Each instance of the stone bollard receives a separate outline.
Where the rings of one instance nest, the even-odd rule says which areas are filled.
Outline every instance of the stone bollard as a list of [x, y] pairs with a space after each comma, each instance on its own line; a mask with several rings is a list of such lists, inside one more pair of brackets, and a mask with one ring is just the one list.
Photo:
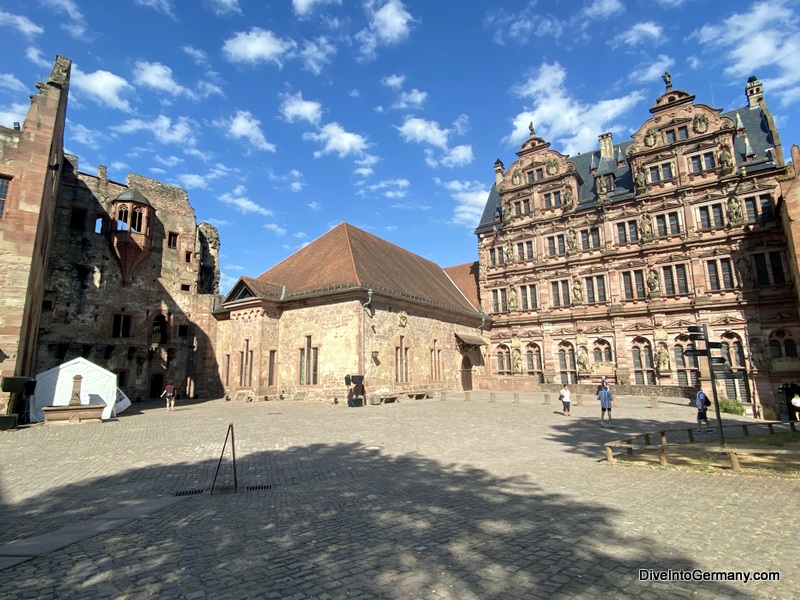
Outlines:
[[520, 397], [518, 392], [514, 392], [513, 395], [513, 403], [519, 404], [520, 400]]
[[583, 394], [576, 394], [575, 399], [576, 397], [576, 405], [581, 407], [584, 405], [584, 401]]
[[659, 408], [658, 398], [655, 396], [650, 396], [649, 399], [651, 408], [655, 409]]
[[489, 397], [489, 402], [492, 403], [496, 403], [496, 396], [495, 392], [490, 392]]
[[550, 395], [549, 393], [545, 393], [544, 395], [543, 393], [543, 404], [546, 405], [550, 405], [551, 401], [550, 400]]
[[73, 383], [72, 390], [68, 405], [71, 406], [80, 406], [81, 404], [80, 396], [81, 396], [82, 379], [82, 375], [75, 375], [73, 379]]
[[465, 391], [464, 396], [464, 401], [467, 402], [471, 402], [471, 392], [469, 391]]
[[440, 400], [442, 401], [446, 400], [447, 394], [445, 391], [442, 391], [440, 394]]

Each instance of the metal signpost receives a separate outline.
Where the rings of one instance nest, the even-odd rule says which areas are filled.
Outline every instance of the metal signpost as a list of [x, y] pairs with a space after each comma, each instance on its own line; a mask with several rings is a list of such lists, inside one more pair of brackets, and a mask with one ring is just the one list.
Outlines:
[[715, 380], [717, 379], [732, 379], [743, 376], [740, 374], [732, 371], [724, 372], [719, 372], [715, 371], [715, 365], [727, 364], [723, 357], [714, 357], [710, 354], [712, 349], [721, 349], [722, 345], [721, 342], [712, 342], [708, 340], [708, 334], [706, 325], [700, 326], [688, 326], [689, 338], [693, 341], [704, 341], [705, 349], [689, 349], [684, 351], [684, 356], [705, 356], [708, 360], [710, 384], [712, 388], [717, 424], [718, 435], [721, 447], [725, 448], [725, 443], [718, 397]]

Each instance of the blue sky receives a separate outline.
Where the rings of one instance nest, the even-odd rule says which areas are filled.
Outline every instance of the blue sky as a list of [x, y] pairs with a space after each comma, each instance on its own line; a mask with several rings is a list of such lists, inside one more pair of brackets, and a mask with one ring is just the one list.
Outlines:
[[596, 149], [598, 135], [611, 129], [615, 141], [629, 140], [664, 87], [661, 75], [669, 69], [674, 87], [696, 94], [698, 101], [726, 110], [743, 106], [746, 78], [755, 73], [763, 82], [767, 101], [778, 122], [786, 156], [792, 143], [800, 143], [800, 6], [787, 0], [764, 2], [684, 0], [574, 0], [473, 2], [407, 0], [0, 0], [0, 125], [23, 120], [37, 81], [45, 80], [58, 53], [74, 60], [65, 146], [88, 174], [105, 164], [110, 178], [121, 183], [130, 171], [186, 188], [199, 220], [217, 225], [221, 236], [222, 292], [226, 292], [240, 275], [256, 276], [344, 220], [447, 267], [477, 259], [475, 228], [494, 178], [493, 163], [498, 158], [510, 166], [531, 122], [554, 149], [570, 154]]

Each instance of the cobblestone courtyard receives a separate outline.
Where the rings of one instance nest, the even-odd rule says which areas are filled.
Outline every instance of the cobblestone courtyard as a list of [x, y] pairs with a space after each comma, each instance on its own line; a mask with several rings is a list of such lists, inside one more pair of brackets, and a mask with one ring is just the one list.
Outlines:
[[[624, 434], [692, 424], [696, 412], [682, 400], [664, 402], [655, 410], [644, 399], [622, 398], [615, 409], [616, 430], [599, 428], [596, 401], [573, 407], [571, 419], [533, 395], [523, 394], [518, 404], [506, 393], [490, 404], [488, 393], [477, 392], [465, 403], [462, 396], [356, 408], [309, 402], [226, 403], [220, 400], [179, 405], [172, 413], [155, 404], [136, 404], [114, 422], [76, 426], [37, 426], [0, 433], [0, 519], [0, 595], [4, 598], [363, 598], [495, 599], [522, 598], [793, 598], [800, 595], [800, 548], [797, 506], [800, 478], [607, 465], [601, 444]], [[639, 570], [780, 572], [780, 582], [639, 581]], [[239, 493], [234, 493], [229, 447], [213, 495], [209, 492], [230, 423], [234, 425]], [[176, 493], [203, 490], [202, 494], [175, 497]]]

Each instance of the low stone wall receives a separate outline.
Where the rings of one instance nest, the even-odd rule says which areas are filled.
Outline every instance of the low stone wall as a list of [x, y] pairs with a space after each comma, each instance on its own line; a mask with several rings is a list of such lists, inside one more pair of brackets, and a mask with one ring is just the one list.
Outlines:
[[[547, 392], [554, 393], [556, 397], [563, 384], [556, 384], [538, 383], [529, 378], [519, 377], [495, 377], [488, 378], [475, 378], [473, 382], [475, 390], [526, 392]], [[623, 385], [612, 384], [610, 388], [613, 394], [621, 396], [666, 397], [679, 397], [686, 398], [688, 403], [694, 400], [697, 388], [680, 386], [632, 385], [631, 384]], [[590, 395], [596, 394], [597, 384], [568, 384], [573, 394]]]

